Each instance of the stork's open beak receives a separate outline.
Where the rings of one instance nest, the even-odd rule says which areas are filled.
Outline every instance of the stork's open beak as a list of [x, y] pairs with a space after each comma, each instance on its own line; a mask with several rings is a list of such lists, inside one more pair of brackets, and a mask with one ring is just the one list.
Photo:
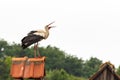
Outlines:
[[53, 28], [56, 26], [49, 26], [55, 22], [51, 22], [50, 24], [46, 25], [48, 28], [48, 29]]
[[51, 22], [51, 23], [45, 26], [50, 27], [51, 27], [53, 26], [49, 26], [55, 22]]
[[49, 26], [48, 29], [56, 27], [57, 26]]

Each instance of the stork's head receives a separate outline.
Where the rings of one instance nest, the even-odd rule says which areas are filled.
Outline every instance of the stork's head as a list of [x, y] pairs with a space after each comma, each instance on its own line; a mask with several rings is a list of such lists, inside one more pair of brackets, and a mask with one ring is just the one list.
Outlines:
[[48, 30], [55, 27], [56, 26], [49, 26], [55, 22], [51, 22], [51, 23], [45, 26]]

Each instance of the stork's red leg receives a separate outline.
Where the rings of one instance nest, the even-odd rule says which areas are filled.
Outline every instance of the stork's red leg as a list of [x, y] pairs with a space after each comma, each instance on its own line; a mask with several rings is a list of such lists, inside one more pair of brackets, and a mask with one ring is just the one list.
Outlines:
[[40, 57], [40, 53], [38, 47], [38, 41], [37, 43], [37, 47], [38, 57]]
[[40, 53], [38, 47], [38, 41], [35, 45], [34, 43], [34, 57], [36, 57], [38, 53], [38, 58], [39, 56], [40, 58]]
[[37, 53], [36, 45], [34, 43], [34, 57], [36, 57], [36, 51]]
[[[38, 48], [38, 57], [40, 57], [40, 52]], [[38, 44], [38, 43], [37, 42], [37, 44]]]

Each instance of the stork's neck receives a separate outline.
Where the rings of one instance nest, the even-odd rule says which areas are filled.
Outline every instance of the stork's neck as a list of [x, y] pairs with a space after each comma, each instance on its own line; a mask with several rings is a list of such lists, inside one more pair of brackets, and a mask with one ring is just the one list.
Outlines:
[[49, 35], [49, 32], [48, 27], [45, 27], [45, 39], [47, 39]]

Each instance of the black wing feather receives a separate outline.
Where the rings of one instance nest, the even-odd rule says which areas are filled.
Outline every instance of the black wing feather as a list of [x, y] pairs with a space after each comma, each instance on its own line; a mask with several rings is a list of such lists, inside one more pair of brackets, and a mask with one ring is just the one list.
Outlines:
[[35, 43], [43, 39], [44, 39], [44, 37], [37, 35], [29, 35], [27, 36], [26, 36], [21, 40], [22, 44], [22, 48], [24, 49], [28, 47], [34, 43]]

